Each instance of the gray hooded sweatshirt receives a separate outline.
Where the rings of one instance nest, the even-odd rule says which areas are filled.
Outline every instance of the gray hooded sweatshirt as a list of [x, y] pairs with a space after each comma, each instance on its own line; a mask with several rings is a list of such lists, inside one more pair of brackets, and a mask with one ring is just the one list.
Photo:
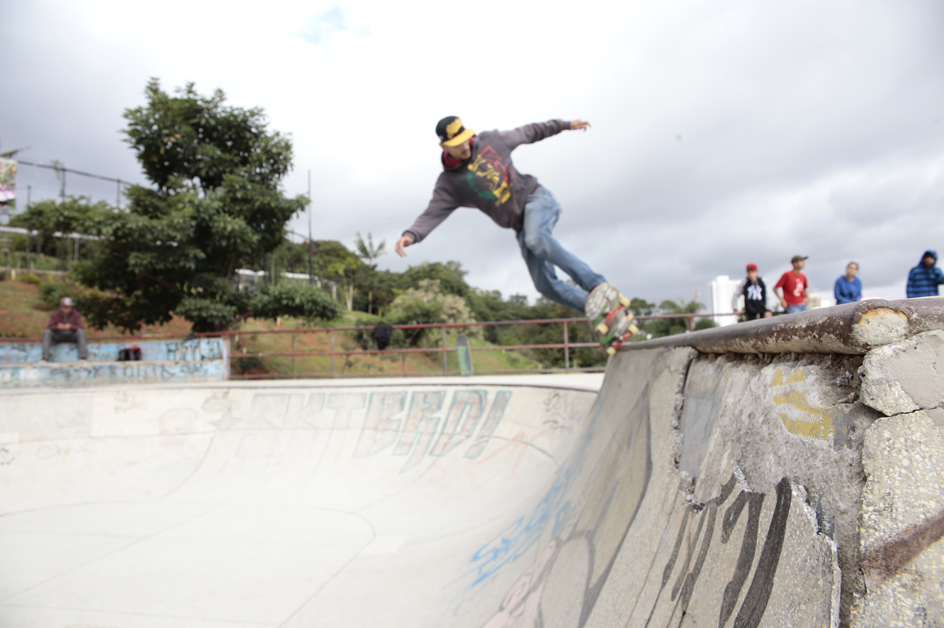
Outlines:
[[553, 120], [543, 123], [528, 124], [510, 131], [486, 131], [472, 138], [472, 153], [469, 159], [459, 162], [444, 152], [441, 157], [444, 170], [438, 177], [429, 206], [403, 234], [412, 236], [415, 244], [420, 242], [458, 207], [475, 207], [487, 214], [499, 226], [520, 231], [523, 227], [523, 214], [527, 198], [540, 186], [535, 176], [519, 173], [512, 164], [511, 153], [519, 145], [533, 143], [555, 135], [571, 127], [569, 121]]

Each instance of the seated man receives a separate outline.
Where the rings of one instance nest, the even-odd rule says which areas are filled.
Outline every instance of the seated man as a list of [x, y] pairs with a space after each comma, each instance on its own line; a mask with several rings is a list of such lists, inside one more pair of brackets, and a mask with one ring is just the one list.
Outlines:
[[42, 339], [42, 361], [49, 361], [52, 343], [73, 343], [77, 344], [79, 359], [83, 360], [87, 359], [87, 350], [83, 318], [73, 306], [71, 298], [65, 297], [60, 300], [60, 307], [52, 313]]

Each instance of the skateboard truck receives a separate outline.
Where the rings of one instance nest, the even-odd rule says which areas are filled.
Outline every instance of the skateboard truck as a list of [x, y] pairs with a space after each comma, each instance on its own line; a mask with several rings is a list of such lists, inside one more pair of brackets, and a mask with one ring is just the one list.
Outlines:
[[621, 347], [625, 341], [638, 332], [638, 328], [634, 325], [630, 325], [627, 332], [614, 341], [613, 341], [607, 346], [606, 351], [609, 356], [614, 356]]

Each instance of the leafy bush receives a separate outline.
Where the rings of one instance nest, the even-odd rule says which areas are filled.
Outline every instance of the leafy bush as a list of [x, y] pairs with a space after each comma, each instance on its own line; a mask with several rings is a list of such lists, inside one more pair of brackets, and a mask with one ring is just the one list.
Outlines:
[[[408, 299], [400, 302], [395, 311], [390, 314], [385, 320], [388, 324], [397, 325], [406, 325], [429, 324], [442, 322], [443, 311], [443, 304], [439, 301], [425, 302], [420, 300]], [[397, 348], [414, 347], [423, 345], [430, 336], [428, 328], [408, 330], [394, 330], [391, 339], [391, 345]]]
[[263, 373], [267, 372], [265, 365], [261, 359], [257, 357], [241, 357], [237, 358], [233, 358], [231, 362], [231, 367], [234, 373], [238, 375], [252, 373]]

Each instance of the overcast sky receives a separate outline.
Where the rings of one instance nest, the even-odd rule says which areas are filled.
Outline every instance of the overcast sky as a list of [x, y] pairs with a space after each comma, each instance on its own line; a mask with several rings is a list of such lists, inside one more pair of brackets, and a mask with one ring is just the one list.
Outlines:
[[[263, 106], [274, 129], [291, 135], [295, 147], [294, 170], [284, 183], [287, 194], [304, 193], [312, 171], [314, 237], [352, 243], [357, 231], [387, 240], [388, 249], [426, 206], [440, 170], [435, 121], [453, 113], [475, 130], [504, 129], [553, 118], [589, 120], [590, 132], [568, 132], [514, 151], [515, 165], [553, 191], [565, 209], [554, 235], [627, 294], [655, 300], [699, 297], [708, 304], [707, 283], [718, 274], [740, 278], [748, 261], [774, 282], [795, 254], [809, 255], [807, 270], [813, 288], [828, 292], [850, 259], [860, 262], [866, 297], [902, 298], [906, 274], [926, 248], [944, 249], [944, 3], [939, 0], [783, 0], [587, 2], [557, 5], [541, 2], [166, 2], [160, 4], [100, 1], [0, 3], [5, 49], [0, 71], [0, 151], [29, 145], [19, 158], [44, 164], [56, 158], [68, 167], [143, 183], [135, 156], [123, 141], [123, 109], [143, 104], [146, 81], [156, 76], [167, 91], [192, 80], [203, 94], [221, 87], [236, 106]], [[473, 286], [536, 297], [511, 230], [502, 230], [478, 210], [460, 209], [402, 260], [389, 252], [379, 266], [399, 270], [424, 261], [461, 261]], [[55, 174], [24, 166], [20, 170], [20, 195], [30, 184], [33, 201], [57, 194]], [[115, 201], [115, 185], [69, 177], [67, 191]], [[291, 227], [307, 233], [307, 217], [299, 216]]]

